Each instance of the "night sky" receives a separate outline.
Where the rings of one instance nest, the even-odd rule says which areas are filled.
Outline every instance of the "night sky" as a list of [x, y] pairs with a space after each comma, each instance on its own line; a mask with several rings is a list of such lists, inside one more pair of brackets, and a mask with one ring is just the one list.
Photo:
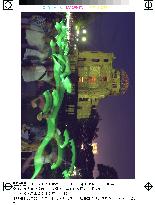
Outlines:
[[99, 124], [99, 138], [96, 140], [98, 143], [99, 154], [95, 157], [96, 163], [102, 163], [106, 165], [113, 166], [118, 173], [119, 178], [135, 178], [135, 17], [134, 13], [107, 13], [105, 12], [96, 17], [95, 21], [94, 21], [88, 26], [89, 40], [89, 49], [94, 50], [108, 52], [114, 52], [116, 58], [114, 62], [114, 68], [118, 68], [122, 69], [126, 71], [129, 77], [129, 87], [126, 94], [123, 96], [115, 96], [109, 97], [100, 101], [98, 108], [99, 113], [102, 119]]

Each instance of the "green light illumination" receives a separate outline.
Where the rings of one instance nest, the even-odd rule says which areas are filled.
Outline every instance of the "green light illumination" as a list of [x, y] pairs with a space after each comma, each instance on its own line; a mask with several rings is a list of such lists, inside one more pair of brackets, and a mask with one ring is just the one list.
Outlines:
[[49, 90], [48, 90], [44, 92], [43, 95], [45, 97], [45, 101], [46, 101], [45, 105], [43, 109], [43, 113], [48, 113], [50, 110], [51, 105], [52, 107], [52, 102], [53, 100], [51, 94]]
[[[42, 114], [48, 114], [46, 119], [47, 123], [47, 132], [36, 153], [34, 159], [34, 171], [32, 179], [36, 178], [40, 172], [43, 166], [43, 162], [42, 158], [45, 148], [54, 138], [57, 143], [58, 149], [58, 155], [57, 159], [55, 163], [51, 164], [51, 170], [55, 170], [62, 164], [64, 153], [64, 149], [69, 146], [70, 146], [72, 154], [71, 163], [69, 169], [62, 172], [63, 177], [66, 179], [70, 178], [70, 177], [73, 172], [76, 159], [76, 153], [75, 144], [73, 140], [74, 139], [70, 139], [68, 130], [66, 129], [63, 134], [64, 138], [64, 143], [62, 136], [60, 132], [57, 128], [58, 113], [64, 98], [64, 93], [66, 92], [70, 94], [72, 91], [72, 84], [68, 76], [71, 73], [68, 55], [69, 50], [68, 41], [68, 29], [64, 21], [59, 22], [61, 23], [56, 23], [55, 27], [58, 33], [59, 34], [55, 37], [55, 41], [51, 39], [50, 45], [52, 52], [52, 57], [54, 64], [54, 77], [56, 85], [56, 89], [51, 92], [48, 90], [43, 93], [44, 98], [45, 102], [44, 108], [42, 110]], [[66, 20], [68, 23], [70, 15], [66, 13]], [[59, 49], [58, 54], [56, 51], [56, 45]]]

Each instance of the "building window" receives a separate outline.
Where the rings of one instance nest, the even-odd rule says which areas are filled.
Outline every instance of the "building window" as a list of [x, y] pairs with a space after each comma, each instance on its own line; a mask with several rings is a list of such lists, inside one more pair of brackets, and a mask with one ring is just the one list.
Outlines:
[[92, 59], [92, 62], [99, 62], [101, 60], [99, 59]]
[[117, 78], [117, 71], [115, 71], [113, 75], [114, 78]]
[[109, 62], [109, 59], [104, 59], [104, 62]]
[[107, 77], [105, 75], [103, 78], [102, 76], [102, 81], [107, 81]]
[[79, 83], [83, 83], [84, 81], [84, 77], [79, 77]]
[[86, 58], [78, 58], [78, 61], [86, 61]]
[[89, 98], [79, 98], [79, 101], [88, 101]]
[[91, 83], [95, 83], [96, 81], [96, 77], [88, 77], [88, 82]]
[[75, 61], [72, 61], [71, 59], [70, 64], [75, 64]]
[[117, 84], [113, 83], [112, 86], [113, 88], [117, 88]]

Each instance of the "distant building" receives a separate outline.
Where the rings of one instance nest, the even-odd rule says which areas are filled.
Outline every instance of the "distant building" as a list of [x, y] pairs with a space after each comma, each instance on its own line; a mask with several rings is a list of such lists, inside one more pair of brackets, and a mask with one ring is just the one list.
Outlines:
[[[83, 52], [79, 52], [77, 59], [74, 58], [76, 57], [71, 57], [71, 69], [73, 72], [75, 68], [76, 69], [74, 64], [74, 60], [78, 60], [76, 65], [78, 70], [78, 96], [77, 109], [78, 107], [77, 114], [77, 119], [85, 119], [89, 118], [91, 111], [92, 106], [97, 106], [99, 102], [99, 100], [108, 96], [113, 95], [117, 95], [124, 94], [128, 88], [129, 83], [128, 76], [125, 71], [114, 69], [112, 63], [113, 65], [113, 60], [116, 58], [113, 53], [106, 53], [98, 51], [85, 51]], [[70, 109], [74, 109], [71, 106]]]
[[98, 154], [98, 147], [97, 143], [92, 143], [93, 151], [92, 149], [93, 154], [96, 154], [94, 155]]

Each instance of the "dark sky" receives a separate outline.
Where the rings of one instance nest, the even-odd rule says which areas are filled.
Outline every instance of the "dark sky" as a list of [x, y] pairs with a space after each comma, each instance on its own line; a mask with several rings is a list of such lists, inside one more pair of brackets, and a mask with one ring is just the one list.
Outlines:
[[117, 57], [114, 62], [114, 67], [122, 69], [126, 71], [129, 77], [129, 87], [127, 93], [123, 96], [119, 96], [109, 97], [100, 101], [98, 108], [98, 110], [102, 119], [99, 124], [99, 137], [97, 140], [99, 147], [99, 154], [96, 158], [96, 163], [103, 163], [106, 165], [113, 166], [116, 170], [118, 172], [119, 178], [135, 178], [135, 17], [134, 13], [107, 13], [105, 12], [96, 17], [95, 21], [94, 21], [88, 26], [89, 42], [89, 48], [92, 50], [100, 50], [106, 52], [114, 52], [115, 56]]

